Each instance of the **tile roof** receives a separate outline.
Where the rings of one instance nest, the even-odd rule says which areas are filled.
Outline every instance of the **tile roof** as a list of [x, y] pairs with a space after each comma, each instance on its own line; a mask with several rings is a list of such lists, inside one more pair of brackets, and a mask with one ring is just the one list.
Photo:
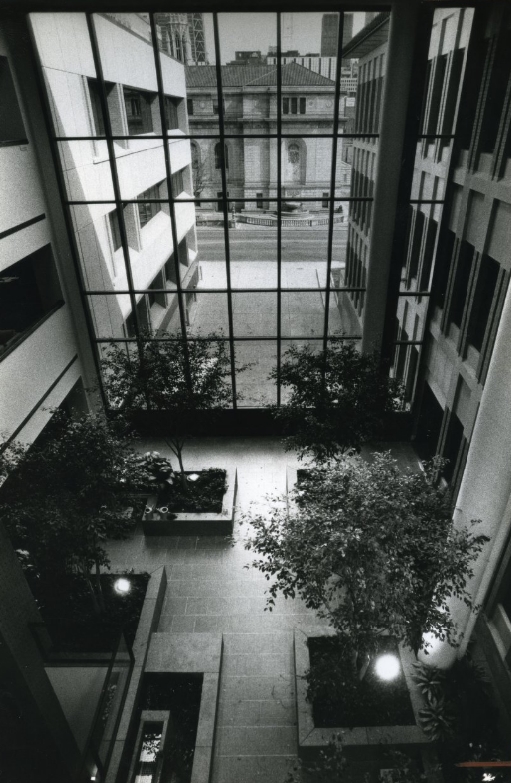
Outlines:
[[[222, 73], [222, 87], [240, 87], [252, 85], [257, 86], [276, 86], [277, 70], [277, 65], [230, 65], [221, 67]], [[282, 66], [282, 86], [325, 86], [334, 87], [335, 82], [296, 63], [289, 63]], [[216, 87], [216, 66], [187, 66], [185, 70], [187, 87]]]

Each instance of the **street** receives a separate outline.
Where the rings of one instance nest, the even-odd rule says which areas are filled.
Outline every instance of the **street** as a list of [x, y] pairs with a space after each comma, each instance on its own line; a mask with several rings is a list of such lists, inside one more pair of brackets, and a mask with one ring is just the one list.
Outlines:
[[[308, 227], [304, 228], [282, 228], [282, 262], [323, 262], [327, 260], [328, 231], [326, 227]], [[229, 229], [229, 240], [231, 260], [248, 262], [277, 261], [277, 228], [262, 227], [257, 229]], [[225, 257], [224, 229], [219, 227], [210, 228], [198, 227], [197, 234], [200, 261], [223, 261]], [[332, 255], [336, 262], [344, 261], [347, 238], [347, 223], [334, 225]]]

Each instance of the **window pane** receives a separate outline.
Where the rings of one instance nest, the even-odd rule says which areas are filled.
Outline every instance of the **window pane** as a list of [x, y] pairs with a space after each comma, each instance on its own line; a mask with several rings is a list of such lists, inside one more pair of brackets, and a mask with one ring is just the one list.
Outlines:
[[[202, 21], [196, 19], [195, 30], [191, 35], [186, 14], [168, 14], [179, 21], [179, 25], [173, 25], [177, 39], [182, 38], [184, 29], [188, 26], [188, 36], [190, 40], [188, 63], [185, 74], [186, 82], [186, 93], [188, 105], [188, 115], [189, 131], [191, 135], [219, 135], [218, 95], [216, 67], [216, 56], [214, 43], [213, 20], [212, 14], [194, 14], [195, 17], [202, 17]], [[226, 97], [226, 108], [231, 112], [232, 99]]]
[[193, 291], [185, 294], [186, 316], [187, 324], [190, 330], [191, 336], [206, 336], [210, 334], [222, 335], [228, 337], [229, 333], [227, 298], [226, 294], [220, 293], [202, 293]]
[[277, 111], [276, 100], [276, 66], [266, 63], [266, 56], [270, 50], [276, 50], [276, 13], [222, 13], [218, 15], [224, 103], [225, 132], [230, 135], [235, 133], [263, 135], [275, 129], [271, 124], [276, 122]]
[[[300, 197], [322, 197], [323, 192], [330, 189], [332, 157], [332, 138], [303, 138], [297, 137], [283, 139], [281, 149], [282, 173], [282, 197], [291, 201], [300, 201]], [[271, 145], [270, 154], [270, 166], [275, 178], [277, 171], [277, 149], [276, 143]]]
[[114, 204], [90, 204], [70, 206], [76, 242], [86, 290], [111, 290], [112, 284], [118, 289], [127, 288], [126, 272], [120, 238], [120, 234], [117, 210]]
[[233, 311], [234, 337], [271, 337], [277, 335], [277, 296], [273, 293], [252, 293], [232, 293]]
[[[65, 182], [68, 199], [74, 201], [87, 201], [108, 200], [113, 201], [114, 195], [110, 165], [106, 142], [81, 141], [57, 142]], [[101, 144], [101, 154], [98, 155], [97, 144]]]
[[[277, 358], [277, 346], [276, 341], [269, 340], [265, 341], [235, 341], [236, 385], [237, 392], [240, 396], [238, 407], [261, 407], [276, 403], [277, 398], [275, 381], [269, 379], [270, 372], [276, 368]], [[246, 368], [241, 371], [242, 366]]]
[[273, 288], [277, 286], [277, 202], [270, 202], [261, 198], [260, 202], [256, 201], [239, 202], [239, 210], [234, 213], [236, 229], [231, 221], [230, 228], [231, 283], [233, 288]]
[[[88, 300], [95, 331], [96, 337], [101, 339], [131, 337], [135, 337], [135, 319], [132, 313], [131, 301], [128, 294], [119, 295], [113, 294], [89, 295]], [[141, 329], [149, 329], [150, 325], [147, 303], [144, 295], [137, 295], [137, 308]]]
[[282, 335], [286, 337], [322, 337], [325, 325], [325, 310], [324, 306], [325, 298], [325, 292], [306, 292], [296, 293], [282, 293]]
[[[283, 127], [283, 132], [328, 133], [333, 130], [333, 118], [337, 53], [338, 14], [317, 13], [282, 13], [282, 32], [281, 48], [282, 62], [283, 96], [289, 99], [289, 108]], [[328, 30], [325, 38], [324, 25], [324, 17], [334, 17], [333, 28]], [[300, 120], [307, 121], [304, 125], [300, 125]], [[339, 121], [344, 125], [344, 116]], [[276, 62], [276, 57], [271, 61]]]

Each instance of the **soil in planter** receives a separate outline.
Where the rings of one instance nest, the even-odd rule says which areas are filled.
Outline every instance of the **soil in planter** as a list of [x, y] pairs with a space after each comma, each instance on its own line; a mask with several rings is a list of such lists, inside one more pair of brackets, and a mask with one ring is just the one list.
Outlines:
[[379, 654], [392, 653], [399, 657], [397, 646], [394, 640], [388, 637], [382, 637], [378, 651], [374, 656], [363, 680], [359, 680], [353, 669], [352, 663], [341, 640], [334, 637], [309, 637], [308, 642], [310, 657], [310, 671], [308, 677], [308, 699], [312, 701], [314, 725], [319, 728], [343, 727], [348, 728], [373, 726], [414, 725], [415, 719], [403, 671], [394, 681], [383, 681], [375, 675], [375, 661]]
[[[227, 489], [226, 478], [226, 471], [221, 469], [209, 469], [197, 472], [199, 478], [195, 481], [187, 481], [187, 491], [185, 492], [181, 484], [181, 473], [175, 473], [175, 483], [158, 494], [157, 508], [166, 507], [173, 513], [221, 513], [223, 497]], [[194, 472], [186, 472], [187, 477]]]
[[201, 701], [203, 678], [202, 674], [153, 673], [144, 675], [141, 703], [141, 710], [170, 710], [170, 736], [165, 744], [163, 766], [161, 779], [179, 783], [190, 783], [191, 779], [195, 746]]
[[[129, 647], [133, 644], [146, 593], [149, 574], [128, 574], [101, 574], [101, 581], [105, 610], [99, 615], [94, 612], [89, 589], [83, 578], [73, 575], [69, 575], [54, 582], [35, 579], [29, 582], [53, 644], [54, 651], [65, 652], [105, 652], [113, 650], [122, 629]], [[114, 583], [121, 576], [125, 576], [131, 582], [131, 590], [126, 594], [119, 594], [114, 589]]]

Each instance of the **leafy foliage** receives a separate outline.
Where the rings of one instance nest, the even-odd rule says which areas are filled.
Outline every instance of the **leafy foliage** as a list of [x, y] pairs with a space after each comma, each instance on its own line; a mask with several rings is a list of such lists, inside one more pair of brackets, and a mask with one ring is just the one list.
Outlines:
[[425, 473], [401, 472], [389, 453], [376, 455], [370, 464], [358, 457], [344, 458], [335, 465], [313, 473], [313, 477], [295, 498], [297, 502], [289, 512], [281, 505], [275, 505], [269, 514], [248, 517], [256, 532], [245, 545], [264, 557], [252, 563], [271, 581], [268, 600], [270, 609], [279, 591], [286, 597], [300, 595], [308, 606], [327, 618], [338, 633], [347, 637], [357, 651], [372, 652], [382, 631], [418, 651], [425, 632], [453, 644], [457, 643], [457, 628], [447, 605], [452, 595], [471, 605], [466, 581], [472, 576], [472, 565], [487, 539], [473, 532], [474, 520], [468, 530], [457, 530], [452, 524], [449, 498], [433, 483], [438, 464], [430, 465]]
[[141, 351], [128, 351], [118, 343], [110, 345], [102, 362], [102, 366], [105, 388], [110, 405], [115, 409], [122, 408], [129, 413], [140, 409], [153, 408], [160, 410], [178, 410], [183, 413], [191, 413], [205, 409], [226, 407], [231, 402], [231, 390], [227, 380], [230, 376], [230, 363], [226, 342], [215, 340], [213, 335], [201, 340], [187, 342], [179, 332], [166, 341], [153, 339], [150, 333], [141, 341]]
[[[123, 514], [125, 507], [124, 497], [136, 459], [131, 443], [102, 418], [91, 414], [74, 421], [56, 412], [48, 429], [29, 449], [19, 445], [12, 446], [2, 453], [2, 472], [8, 476], [0, 491], [0, 516], [14, 543], [21, 551], [22, 563], [35, 574], [78, 573], [88, 580], [92, 592], [101, 604], [100, 569], [110, 564], [104, 545], [107, 538], [126, 538], [131, 522]], [[97, 579], [91, 580], [90, 571], [95, 566]]]
[[445, 671], [441, 670], [436, 667], [421, 663], [414, 663], [415, 672], [411, 677], [418, 686], [419, 691], [428, 702], [437, 699], [441, 696], [445, 682]]
[[[311, 455], [317, 463], [324, 463], [350, 450], [358, 451], [363, 443], [378, 436], [385, 416], [399, 408], [402, 391], [400, 383], [382, 373], [377, 355], [360, 354], [350, 342], [334, 342], [325, 350], [315, 352], [308, 346], [299, 347], [293, 346], [285, 353], [280, 369], [280, 382], [290, 393], [288, 401], [280, 407], [273, 409], [274, 417], [283, 424], [285, 432], [290, 433], [285, 442], [288, 449], [296, 449], [301, 457]], [[276, 380], [278, 375], [275, 369], [270, 377]]]
[[[364, 774], [360, 767], [349, 760], [344, 753], [340, 736], [334, 735], [325, 750], [320, 752], [317, 759], [309, 762], [300, 760], [287, 776], [284, 783], [350, 783], [370, 783], [375, 776], [368, 772]], [[413, 759], [399, 751], [390, 749], [386, 752], [384, 760], [378, 765], [386, 770], [385, 777], [380, 779], [388, 783], [426, 783], [427, 779]]]
[[[129, 418], [138, 411], [146, 409], [169, 410], [176, 414], [172, 417], [171, 432], [165, 440], [177, 458], [183, 475], [182, 453], [189, 431], [198, 411], [226, 408], [232, 401], [230, 378], [231, 367], [227, 344], [212, 334], [201, 340], [187, 342], [179, 332], [166, 341], [152, 339], [150, 332], [142, 339], [139, 350], [128, 350], [118, 344], [110, 345], [101, 363], [104, 386], [110, 406], [123, 411]], [[187, 490], [183, 478], [183, 488]]]
[[[497, 711], [491, 692], [490, 686], [481, 667], [474, 663], [470, 651], [463, 658], [456, 661], [441, 679], [441, 688], [430, 697], [425, 693], [426, 705], [420, 712], [421, 724], [425, 732], [433, 739], [439, 741], [439, 752], [444, 779], [449, 783], [465, 783], [469, 781], [474, 783], [481, 780], [481, 771], [456, 768], [457, 763], [467, 761], [489, 761], [509, 758], [510, 751], [509, 742], [504, 745], [499, 734]], [[507, 773], [494, 769], [495, 781], [508, 780]], [[430, 673], [431, 681], [436, 679], [437, 673]], [[432, 667], [422, 664], [423, 671]]]

